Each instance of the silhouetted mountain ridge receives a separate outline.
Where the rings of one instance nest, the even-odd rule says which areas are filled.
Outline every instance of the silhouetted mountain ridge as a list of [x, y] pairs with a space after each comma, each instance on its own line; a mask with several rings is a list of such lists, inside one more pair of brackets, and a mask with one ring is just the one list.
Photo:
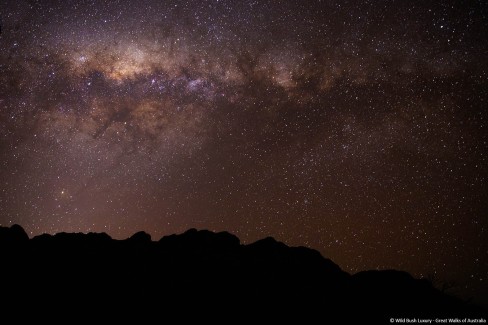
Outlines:
[[[0, 276], [2, 280], [2, 296], [10, 298], [5, 310], [17, 308], [17, 301], [22, 301], [22, 306], [30, 308], [63, 308], [63, 312], [79, 314], [83, 310], [122, 314], [143, 314], [154, 320], [164, 320], [167, 314], [179, 308], [206, 313], [233, 313], [243, 320], [259, 316], [274, 320], [288, 320], [292, 319], [347, 322], [368, 320], [378, 323], [389, 323], [390, 318], [408, 317], [485, 317], [484, 311], [459, 299], [445, 294], [436, 289], [426, 280], [420, 280], [403, 271], [366, 271], [351, 275], [315, 250], [304, 247], [290, 247], [269, 237], [248, 245], [242, 245], [237, 237], [229, 233], [191, 229], [182, 234], [166, 236], [153, 242], [150, 235], [141, 231], [125, 240], [115, 240], [105, 233], [60, 233], [53, 235], [44, 234], [30, 239], [20, 226], [15, 225], [9, 228], [0, 227], [0, 253], [3, 261]], [[108, 301], [116, 310], [107, 307]]]

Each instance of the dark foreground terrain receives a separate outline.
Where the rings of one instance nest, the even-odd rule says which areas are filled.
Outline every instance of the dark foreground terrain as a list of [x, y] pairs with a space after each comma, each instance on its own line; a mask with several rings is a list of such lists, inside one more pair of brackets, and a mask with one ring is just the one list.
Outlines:
[[216, 233], [191, 229], [183, 234], [165, 237], [153, 242], [148, 234], [141, 232], [126, 240], [113, 240], [105, 233], [41, 235], [30, 239], [20, 226], [15, 225], [9, 228], [0, 227], [0, 250], [1, 310], [3, 317], [14, 317], [18, 322], [29, 319], [48, 319], [71, 323], [81, 321], [93, 323], [104, 319], [113, 323], [119, 320], [158, 324], [173, 323], [176, 316], [181, 322], [196, 318], [231, 323], [247, 322], [251, 323], [293, 321], [301, 323], [331, 324], [364, 322], [389, 323], [391, 318], [425, 319], [450, 318], [487, 318], [484, 311], [459, 299], [445, 294], [434, 288], [428, 281], [415, 279], [407, 273], [399, 271], [368, 271], [350, 275], [314, 250], [302, 247], [289, 247], [269, 237], [249, 245], [241, 245], [238, 238], [226, 232]]

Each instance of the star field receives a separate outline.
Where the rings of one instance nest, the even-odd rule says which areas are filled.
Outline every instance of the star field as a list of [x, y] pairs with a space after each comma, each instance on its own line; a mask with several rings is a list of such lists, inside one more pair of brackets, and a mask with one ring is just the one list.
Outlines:
[[488, 265], [487, 106], [488, 97], [487, 60], [487, 5], [482, 1], [155, 1], [8, 1], [0, 6], [0, 225], [19, 224], [32, 236], [43, 233], [104, 231], [115, 238], [125, 238], [142, 229], [155, 238], [193, 228], [230, 231], [248, 243], [269, 235], [288, 244], [313, 247], [348, 271], [394, 268], [408, 271], [418, 276], [433, 275], [443, 281], [455, 281], [464, 294], [486, 297]]

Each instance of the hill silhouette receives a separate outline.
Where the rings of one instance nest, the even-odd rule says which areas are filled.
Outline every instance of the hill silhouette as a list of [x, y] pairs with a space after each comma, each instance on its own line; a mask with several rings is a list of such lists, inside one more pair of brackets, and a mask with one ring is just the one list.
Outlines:
[[359, 322], [390, 323], [391, 318], [487, 318], [483, 310], [460, 299], [445, 294], [435, 288], [426, 280], [416, 279], [404, 271], [366, 271], [351, 275], [315, 250], [303, 247], [289, 247], [269, 237], [248, 245], [242, 245], [237, 237], [226, 232], [215, 233], [208, 231], [191, 229], [182, 234], [163, 237], [158, 241], [152, 241], [150, 234], [139, 232], [125, 240], [115, 240], [105, 233], [59, 233], [55, 235], [44, 234], [30, 239], [20, 226], [16, 225], [9, 228], [0, 227], [1, 295], [4, 299], [3, 311], [17, 311], [16, 318], [64, 314], [78, 320], [89, 315], [103, 315], [113, 320], [117, 317], [138, 317], [139, 323], [145, 318], [162, 323], [176, 313], [183, 320], [191, 316], [223, 321], [222, 315], [233, 315], [229, 322], [266, 320], [275, 322], [294, 319], [306, 323], [344, 323]]

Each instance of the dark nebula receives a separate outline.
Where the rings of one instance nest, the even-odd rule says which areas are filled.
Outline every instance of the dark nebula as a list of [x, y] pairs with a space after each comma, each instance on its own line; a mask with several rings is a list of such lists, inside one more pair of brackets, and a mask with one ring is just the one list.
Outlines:
[[350, 273], [368, 269], [401, 269], [420, 277], [433, 276], [443, 281], [456, 282], [455, 289], [463, 295], [488, 300], [488, 181], [488, 106], [488, 7], [485, 1], [234, 1], [226, 0], [202, 1], [34, 1], [4, 1], [0, 6], [0, 226], [23, 225], [30, 237], [44, 233], [71, 232], [106, 232], [114, 238], [125, 238], [142, 229], [155, 238], [193, 228], [230, 231], [248, 243], [270, 235], [290, 245], [303, 245], [316, 249]]

